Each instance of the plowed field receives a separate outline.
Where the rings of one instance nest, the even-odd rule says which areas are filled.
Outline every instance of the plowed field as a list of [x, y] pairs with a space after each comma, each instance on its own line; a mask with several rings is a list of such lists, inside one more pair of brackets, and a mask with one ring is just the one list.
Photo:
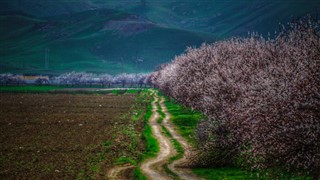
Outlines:
[[[134, 101], [136, 95], [124, 95], [120, 96], [110, 95], [60, 94], [0, 94], [0, 177], [6, 179], [59, 179], [63, 178], [72, 179], [76, 178], [79, 174], [87, 174], [92, 168], [89, 164], [104, 147], [120, 141], [113, 135], [117, 126], [126, 124], [126, 120], [120, 120], [121, 115], [128, 112]], [[109, 157], [104, 160], [106, 164], [111, 163], [113, 156], [117, 157], [117, 152], [110, 149]]]

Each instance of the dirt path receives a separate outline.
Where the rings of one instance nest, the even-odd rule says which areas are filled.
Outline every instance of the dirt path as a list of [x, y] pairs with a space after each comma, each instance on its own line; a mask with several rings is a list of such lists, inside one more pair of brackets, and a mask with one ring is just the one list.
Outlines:
[[133, 165], [129, 164], [124, 164], [126, 165], [116, 166], [114, 167], [108, 171], [106, 177], [107, 175], [108, 179], [113, 180], [126, 179], [130, 178], [130, 174], [131, 170], [135, 167]]
[[156, 103], [158, 99], [157, 95], [154, 95], [155, 99], [152, 103], [153, 110], [153, 114], [149, 121], [149, 123], [152, 129], [152, 132], [154, 136], [158, 141], [160, 148], [159, 154], [154, 158], [149, 159], [142, 163], [141, 168], [142, 172], [150, 179], [164, 180], [169, 179], [173, 179], [163, 170], [163, 166], [167, 161], [175, 152], [175, 151], [170, 142], [168, 138], [165, 137], [161, 131], [161, 125], [157, 123], [159, 116], [157, 109]]
[[[156, 121], [159, 119], [159, 115], [157, 105], [159, 98], [154, 92], [154, 100], [152, 103], [152, 115], [149, 121], [150, 127], [151, 125], [153, 135], [158, 141], [160, 149], [158, 155], [155, 157], [147, 160], [142, 163], [140, 167], [144, 175], [146, 175], [148, 179], [163, 180], [173, 179], [172, 176], [168, 175], [164, 169], [163, 170], [163, 165], [167, 163], [170, 157], [176, 155], [176, 152], [172, 144], [168, 138], [162, 133], [162, 129], [161, 125]], [[173, 138], [177, 140], [183, 147], [185, 152], [182, 158], [172, 163], [167, 166], [176, 174], [177, 174], [179, 179], [191, 180], [196, 179], [200, 179], [192, 173], [190, 169], [184, 168], [185, 163], [187, 162], [187, 158], [190, 153], [192, 153], [192, 149], [185, 140], [185, 139], [178, 134], [174, 128], [173, 124], [168, 120], [170, 120], [170, 116], [164, 103], [164, 98], [161, 98], [160, 105], [162, 110], [165, 114], [165, 117], [162, 122], [162, 125], [166, 127], [171, 134]], [[131, 165], [123, 165], [121, 166], [117, 166], [111, 169], [107, 173], [107, 177], [110, 179], [127, 179], [126, 177], [127, 171], [134, 167]]]
[[196, 179], [200, 179], [200, 178], [193, 174], [191, 170], [185, 167], [188, 161], [187, 157], [193, 152], [191, 147], [181, 135], [177, 133], [175, 129], [173, 124], [170, 121], [170, 115], [167, 110], [166, 106], [164, 104], [164, 98], [161, 98], [160, 105], [162, 109], [162, 110], [165, 114], [166, 115], [162, 123], [168, 130], [171, 134], [174, 139], [175, 139], [180, 143], [184, 150], [184, 154], [182, 158], [178, 160], [175, 161], [169, 165], [169, 167], [172, 171], [178, 175], [180, 179], [191, 180]]

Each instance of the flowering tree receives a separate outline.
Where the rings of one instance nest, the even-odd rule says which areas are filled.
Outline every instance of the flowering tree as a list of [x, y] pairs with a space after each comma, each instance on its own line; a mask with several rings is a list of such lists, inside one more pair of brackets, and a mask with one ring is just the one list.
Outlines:
[[120, 84], [123, 88], [125, 85], [129, 85], [131, 88], [134, 85], [139, 85], [141, 88], [143, 83], [144, 85], [144, 79], [146, 78], [147, 74], [141, 74], [143, 73], [137, 74], [133, 74], [121, 73], [123, 74], [119, 74], [114, 77], [114, 82]]
[[126, 73], [121, 73], [123, 74], [116, 75], [114, 78], [115, 83], [117, 83], [121, 84], [122, 88], [123, 87], [129, 82], [131, 77], [128, 77], [130, 76]]
[[144, 82], [147, 76], [147, 74], [139, 73], [137, 74], [135, 74], [134, 79], [135, 79], [134, 83], [138, 85], [139, 85], [140, 89], [145, 83]]
[[[198, 132], [199, 144], [204, 153], [206, 158], [198, 160], [203, 164], [217, 162], [221, 164], [236, 163], [256, 169], [275, 169], [271, 172], [276, 173], [275, 168], [282, 172], [287, 171], [312, 174], [315, 179], [319, 178], [320, 166], [320, 72], [320, 43], [319, 22], [308, 19], [297, 23], [290, 24], [274, 39], [266, 39], [256, 34], [252, 34], [247, 38], [234, 38], [208, 45], [204, 44], [198, 49], [188, 48], [185, 54], [177, 57], [169, 64], [162, 67], [148, 77], [151, 82], [171, 97], [184, 104], [205, 113], [209, 118], [198, 125]], [[211, 156], [211, 162], [207, 159]]]
[[113, 83], [113, 76], [112, 76], [108, 74], [104, 74], [100, 76], [100, 83], [104, 85], [108, 85], [109, 89]]
[[35, 80], [35, 84], [40, 85], [44, 85], [49, 84], [49, 80], [45, 78], [40, 77]]
[[[39, 85], [44, 84], [60, 84], [77, 86], [82, 85], [99, 85], [108, 86], [109, 88], [113, 85], [121, 84], [122, 88], [126, 85], [130, 87], [141, 87], [145, 84], [145, 80], [148, 74], [139, 73], [137, 74], [130, 74], [124, 73], [114, 76], [107, 74], [96, 74], [81, 72], [68, 72], [52, 78], [49, 80], [40, 76], [36, 79], [34, 83]], [[21, 75], [7, 74], [0, 74], [0, 84], [8, 85], [11, 84], [21, 84], [25, 83]]]

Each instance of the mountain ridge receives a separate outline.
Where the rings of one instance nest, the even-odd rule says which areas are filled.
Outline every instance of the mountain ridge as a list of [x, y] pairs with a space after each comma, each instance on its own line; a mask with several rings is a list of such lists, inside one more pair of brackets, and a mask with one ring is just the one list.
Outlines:
[[[281, 1], [259, 0], [246, 1], [194, 0], [164, 0], [160, 1], [144, 0], [53, 0], [1, 0], [0, 5], [0, 58], [0, 73], [9, 72], [30, 73], [34, 72], [45, 73], [62, 73], [68, 71], [87, 71], [100, 73], [104, 72], [112, 74], [123, 72], [149, 72], [154, 70], [159, 64], [167, 62], [183, 52], [189, 46], [198, 46], [205, 42], [210, 43], [221, 39], [225, 39], [236, 36], [245, 36], [250, 32], [258, 32], [266, 37], [270, 33], [272, 38], [275, 31], [279, 29], [279, 23], [286, 23], [309, 14], [319, 18], [320, 6], [320, 1], [285, 0]], [[44, 69], [45, 50], [50, 48], [50, 69]]]
[[[47, 18], [46, 20], [40, 19], [31, 19], [27, 17], [14, 15], [1, 16], [0, 25], [7, 28], [0, 30], [2, 35], [0, 44], [3, 48], [0, 50], [1, 62], [1, 72], [44, 73], [57, 74], [69, 71], [85, 71], [90, 72], [115, 74], [123, 72], [149, 72], [153, 70], [159, 62], [162, 63], [172, 58], [177, 54], [182, 53], [187, 46], [200, 45], [204, 41], [212, 42], [216, 39], [211, 35], [164, 27], [133, 14], [106, 9], [101, 9], [77, 13], [70, 15], [63, 15]], [[44, 69], [45, 49], [50, 49], [50, 69]], [[121, 25], [113, 24], [119, 21]], [[18, 30], [13, 30], [19, 26]], [[12, 31], [7, 31], [8, 27]]]

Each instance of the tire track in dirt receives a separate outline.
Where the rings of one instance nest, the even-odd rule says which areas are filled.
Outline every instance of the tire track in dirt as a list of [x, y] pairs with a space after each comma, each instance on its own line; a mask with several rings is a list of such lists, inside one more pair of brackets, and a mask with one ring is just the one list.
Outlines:
[[[174, 179], [166, 172], [163, 167], [168, 161], [170, 157], [176, 155], [176, 151], [173, 146], [169, 138], [168, 138], [163, 134], [161, 125], [157, 121], [160, 116], [158, 112], [157, 103], [159, 99], [155, 92], [153, 92], [154, 100], [152, 103], [152, 115], [149, 120], [149, 123], [152, 129], [152, 134], [157, 140], [159, 144], [160, 149], [158, 155], [143, 162], [140, 167], [142, 172], [148, 179], [163, 180]], [[172, 137], [180, 143], [184, 149], [184, 154], [182, 158], [173, 162], [168, 166], [170, 170], [177, 174], [179, 179], [184, 179], [188, 180], [201, 179], [192, 173], [190, 169], [184, 167], [188, 161], [187, 158], [192, 152], [192, 149], [182, 136], [179, 135], [175, 130], [173, 125], [170, 121], [170, 116], [164, 103], [164, 98], [161, 98], [160, 105], [165, 117], [162, 122], [162, 125], [171, 133]], [[107, 177], [110, 179], [127, 179], [126, 174], [127, 171], [135, 167], [127, 163], [127, 165], [116, 166], [111, 169], [107, 172]]]
[[151, 125], [153, 135], [158, 141], [160, 149], [159, 154], [154, 158], [149, 159], [143, 162], [141, 166], [141, 169], [144, 174], [150, 179], [162, 180], [173, 179], [164, 171], [163, 166], [168, 160], [175, 152], [175, 151], [169, 139], [165, 137], [161, 130], [161, 126], [157, 121], [159, 117], [157, 110], [156, 102], [158, 102], [158, 96], [154, 95], [155, 100], [152, 103], [153, 114], [149, 121], [150, 127]]
[[187, 156], [188, 158], [192, 154], [193, 150], [192, 148], [180, 134], [178, 134], [174, 128], [174, 126], [170, 121], [170, 115], [165, 105], [164, 104], [164, 99], [162, 96], [160, 103], [159, 103], [163, 112], [165, 115], [165, 117], [162, 123], [165, 127], [170, 133], [174, 139], [175, 139], [180, 143], [184, 150], [184, 153], [182, 158], [175, 161], [168, 166], [171, 170], [172, 171], [178, 175], [180, 179], [191, 180], [201, 179], [200, 178], [193, 174], [191, 170], [191, 169], [186, 168], [188, 161]]
[[106, 177], [107, 175], [108, 179], [112, 180], [127, 179], [128, 179], [129, 175], [127, 174], [131, 174], [126, 172], [130, 171], [129, 172], [135, 167], [133, 165], [129, 164], [124, 164], [126, 165], [116, 166], [114, 167], [108, 171]]

